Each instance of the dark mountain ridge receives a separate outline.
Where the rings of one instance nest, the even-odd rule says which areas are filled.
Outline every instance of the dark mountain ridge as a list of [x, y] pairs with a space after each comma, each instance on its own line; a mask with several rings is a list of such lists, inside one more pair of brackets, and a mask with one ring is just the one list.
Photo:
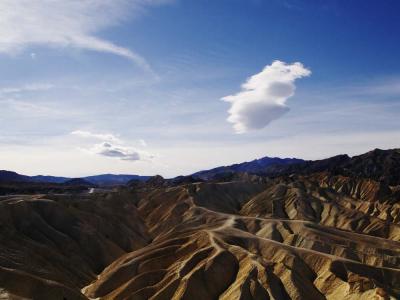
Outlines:
[[318, 172], [327, 171], [333, 174], [353, 177], [368, 178], [391, 185], [396, 185], [400, 184], [400, 149], [391, 149], [387, 150], [375, 149], [363, 154], [351, 157], [347, 155], [339, 155], [326, 159], [311, 161], [305, 161], [297, 164], [285, 165], [275, 165], [258, 172], [254, 172], [254, 174], [273, 177], [294, 174], [310, 174]]
[[28, 176], [22, 175], [12, 171], [2, 170], [0, 170], [0, 182], [27, 182], [31, 181], [31, 178]]
[[63, 183], [71, 179], [72, 178], [65, 177], [61, 177], [46, 175], [37, 175], [35, 176], [31, 176], [32, 181], [36, 182], [49, 183]]
[[149, 176], [132, 175], [126, 174], [100, 174], [102, 175], [97, 175], [84, 177], [84, 179], [92, 183], [100, 186], [113, 185], [123, 185], [127, 183], [132, 180], [145, 181], [147, 180], [151, 177]]
[[[0, 182], [20, 182], [49, 183], [62, 184], [76, 178], [54, 176], [46, 175], [38, 175], [32, 176], [22, 175], [12, 171], [0, 170]], [[131, 180], [135, 180], [144, 181], [151, 177], [149, 176], [145, 176], [126, 174], [102, 174], [98, 175], [88, 176], [81, 178], [93, 184], [101, 186], [118, 185], [123, 185], [127, 183]]]
[[[207, 170], [200, 171], [188, 176], [180, 176], [165, 180], [170, 185], [174, 185], [204, 181], [226, 181], [237, 180], [254, 175], [265, 177], [275, 177], [294, 174], [310, 174], [318, 172], [328, 171], [333, 174], [348, 176], [354, 176], [364, 178], [370, 178], [391, 185], [396, 185], [400, 184], [400, 149], [392, 149], [386, 150], [376, 149], [363, 154], [351, 157], [345, 154], [319, 160], [304, 160], [296, 158], [288, 158], [266, 157], [247, 162], [226, 166], [222, 166]], [[86, 185], [107, 186], [124, 185], [130, 182], [144, 182], [155, 177], [124, 174], [102, 174], [84, 177], [80, 178], [86, 182]], [[16, 183], [42, 183], [63, 184], [69, 181], [72, 183], [74, 178], [38, 175], [36, 176], [28, 176], [19, 174], [15, 172], [2, 170], [0, 173], [0, 182]]]
[[400, 184], [400, 149], [391, 149], [385, 150], [379, 149], [375, 149], [366, 153], [350, 157], [348, 154], [337, 155], [329, 158], [318, 160], [305, 160], [293, 158], [272, 158], [266, 157], [248, 162], [226, 166], [219, 167], [208, 170], [200, 171], [190, 175], [193, 178], [206, 181], [213, 180], [231, 180], [240, 177], [244, 173], [266, 177], [275, 177], [294, 174], [309, 174], [326, 171], [338, 175], [368, 178], [391, 185], [396, 185]]
[[296, 158], [289, 158], [267, 157], [262, 158], [253, 160], [253, 161], [235, 164], [227, 166], [222, 166], [207, 170], [200, 171], [195, 173], [191, 175], [192, 177], [204, 180], [209, 180], [217, 176], [226, 175], [240, 172], [243, 173], [249, 173], [254, 174], [261, 173], [265, 171], [269, 168], [273, 166], [285, 166], [295, 164], [300, 164], [306, 161]]
[[90, 182], [85, 179], [81, 178], [76, 178], [68, 180], [61, 184], [68, 186], [80, 186], [89, 188], [93, 187], [97, 187], [96, 185]]

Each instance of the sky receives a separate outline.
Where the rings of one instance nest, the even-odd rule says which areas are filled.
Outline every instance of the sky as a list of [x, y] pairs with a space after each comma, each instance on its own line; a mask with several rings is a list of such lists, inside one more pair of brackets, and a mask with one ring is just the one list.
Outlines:
[[339, 154], [357, 155], [376, 148], [400, 148], [400, 2], [395, 0], [380, 1], [360, 0], [349, 1], [303, 0], [31, 0], [0, 0], [0, 168], [30, 175], [42, 174], [77, 177], [105, 173], [173, 176], [190, 174], [196, 171], [270, 156], [320, 159]]

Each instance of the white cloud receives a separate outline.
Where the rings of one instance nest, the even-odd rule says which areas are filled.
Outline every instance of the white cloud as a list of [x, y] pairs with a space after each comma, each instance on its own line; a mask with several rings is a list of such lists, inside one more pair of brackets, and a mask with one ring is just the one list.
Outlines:
[[44, 0], [0, 0], [0, 53], [13, 54], [31, 45], [45, 45], [55, 47], [72, 47], [110, 53], [125, 57], [133, 61], [143, 69], [151, 70], [145, 59], [131, 50], [117, 45], [111, 42], [95, 36], [100, 30], [119, 24], [130, 16], [140, 13], [146, 6], [161, 4], [168, 1], [162, 0]]
[[70, 133], [71, 135], [86, 139], [93, 140], [99, 140], [103, 142], [97, 143], [92, 146], [88, 148], [81, 148], [84, 152], [108, 157], [115, 158], [126, 161], [151, 161], [155, 156], [145, 151], [139, 150], [134, 147], [124, 145], [124, 141], [112, 134], [106, 133], [94, 133], [87, 131], [77, 130]]
[[243, 133], [251, 130], [264, 128], [272, 121], [277, 119], [286, 113], [289, 109], [286, 102], [289, 97], [293, 96], [296, 88], [294, 84], [295, 80], [310, 75], [311, 71], [306, 68], [299, 62], [289, 64], [279, 61], [274, 61], [271, 65], [267, 65], [261, 72], [250, 77], [242, 86], [242, 91], [234, 95], [230, 95], [222, 98], [222, 100], [232, 103], [228, 112], [230, 115], [227, 120], [234, 124], [234, 128], [237, 133]]

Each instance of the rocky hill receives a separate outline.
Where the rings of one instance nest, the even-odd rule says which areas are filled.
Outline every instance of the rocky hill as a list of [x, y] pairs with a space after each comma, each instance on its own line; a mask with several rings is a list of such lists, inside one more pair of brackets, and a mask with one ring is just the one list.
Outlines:
[[191, 176], [168, 181], [159, 176], [152, 178], [146, 183], [134, 182], [116, 192], [90, 195], [26, 196], [3, 196], [0, 200], [0, 298], [25, 299], [266, 299], [400, 299], [400, 184], [397, 177], [400, 171], [399, 150], [375, 150], [356, 157], [340, 156], [316, 162], [303, 162], [275, 170], [273, 175], [262, 174], [236, 173], [219, 181], [215, 179], [197, 181]]

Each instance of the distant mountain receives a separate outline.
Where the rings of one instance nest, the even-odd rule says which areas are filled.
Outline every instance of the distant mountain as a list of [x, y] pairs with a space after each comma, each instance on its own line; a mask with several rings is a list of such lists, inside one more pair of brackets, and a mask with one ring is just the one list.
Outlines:
[[[400, 184], [400, 149], [394, 149], [386, 150], [376, 149], [361, 155], [351, 157], [347, 155], [338, 155], [330, 158], [319, 160], [310, 161], [294, 158], [288, 158], [266, 157], [247, 162], [200, 171], [188, 176], [180, 176], [167, 180], [169, 184], [175, 185], [181, 183], [192, 183], [198, 181], [207, 181], [212, 180], [223, 181], [236, 179], [245, 174], [273, 177], [294, 174], [310, 174], [318, 172], [327, 171], [338, 175], [369, 178], [392, 185]], [[98, 186], [103, 186], [124, 185], [130, 182], [145, 182], [152, 176], [146, 176], [123, 174], [100, 174], [102, 175], [89, 176], [80, 178], [88, 183]], [[22, 175], [11, 171], [0, 170], [0, 182], [20, 182], [61, 184], [75, 179], [66, 177], [46, 176], [43, 175], [31, 176]]]
[[64, 177], [49, 176], [41, 175], [37, 175], [35, 176], [31, 176], [32, 181], [36, 182], [47, 183], [63, 183], [66, 181], [71, 179], [72, 178]]
[[61, 184], [68, 186], [77, 186], [92, 187], [96, 187], [96, 185], [83, 178], [75, 178], [68, 180]]
[[340, 166], [346, 163], [352, 159], [347, 155], [338, 155], [326, 159], [318, 160], [314, 160], [302, 161], [298, 163], [283, 165], [272, 165], [265, 169], [254, 173], [258, 175], [275, 177], [278, 176], [294, 174], [308, 174], [325, 171], [338, 172]]
[[285, 166], [295, 164], [300, 164], [305, 162], [304, 160], [295, 158], [288, 158], [266, 157], [261, 158], [253, 160], [253, 161], [230, 165], [231, 166], [223, 166], [215, 168], [208, 170], [197, 172], [191, 175], [193, 178], [197, 178], [203, 180], [209, 180], [218, 177], [240, 172], [243, 173], [257, 174], [260, 173], [266, 173], [270, 167], [275, 166]]
[[32, 181], [30, 177], [29, 176], [21, 175], [15, 172], [3, 170], [0, 170], [0, 182], [28, 182]]
[[99, 175], [84, 177], [84, 179], [92, 183], [100, 186], [109, 185], [123, 185], [127, 183], [132, 180], [145, 181], [151, 177], [149, 176], [132, 175], [122, 174], [117, 174], [119, 175], [111, 174], [101, 174], [103, 175]]
[[191, 175], [194, 178], [204, 180], [221, 180], [226, 179], [231, 180], [240, 173], [245, 173], [271, 177], [294, 174], [309, 174], [326, 171], [339, 175], [366, 178], [370, 178], [377, 181], [386, 183], [390, 185], [396, 185], [400, 184], [400, 149], [391, 149], [387, 150], [375, 149], [364, 154], [351, 157], [345, 154], [331, 157], [326, 159], [318, 160], [305, 160], [293, 158], [274, 158], [266, 157], [248, 162], [226, 166], [218, 167], [213, 169], [197, 172]]
[[274, 165], [260, 172], [255, 172], [255, 174], [267, 176], [277, 176], [293, 174], [310, 174], [324, 171], [339, 175], [364, 178], [368, 178], [391, 185], [396, 185], [400, 184], [400, 149], [391, 149], [387, 150], [375, 149], [364, 154], [351, 157], [347, 155], [339, 155], [326, 159], [311, 161], [304, 161], [300, 163], [285, 165]]
[[[30, 176], [22, 175], [12, 171], [0, 170], [0, 182], [24, 182], [47, 183], [52, 183], [61, 184], [74, 179], [74, 178], [43, 175]], [[124, 174], [103, 174], [97, 175], [84, 177], [80, 178], [83, 179], [90, 183], [101, 186], [119, 185], [123, 185], [127, 183], [132, 180], [145, 181], [151, 177], [149, 176], [132, 175]]]

